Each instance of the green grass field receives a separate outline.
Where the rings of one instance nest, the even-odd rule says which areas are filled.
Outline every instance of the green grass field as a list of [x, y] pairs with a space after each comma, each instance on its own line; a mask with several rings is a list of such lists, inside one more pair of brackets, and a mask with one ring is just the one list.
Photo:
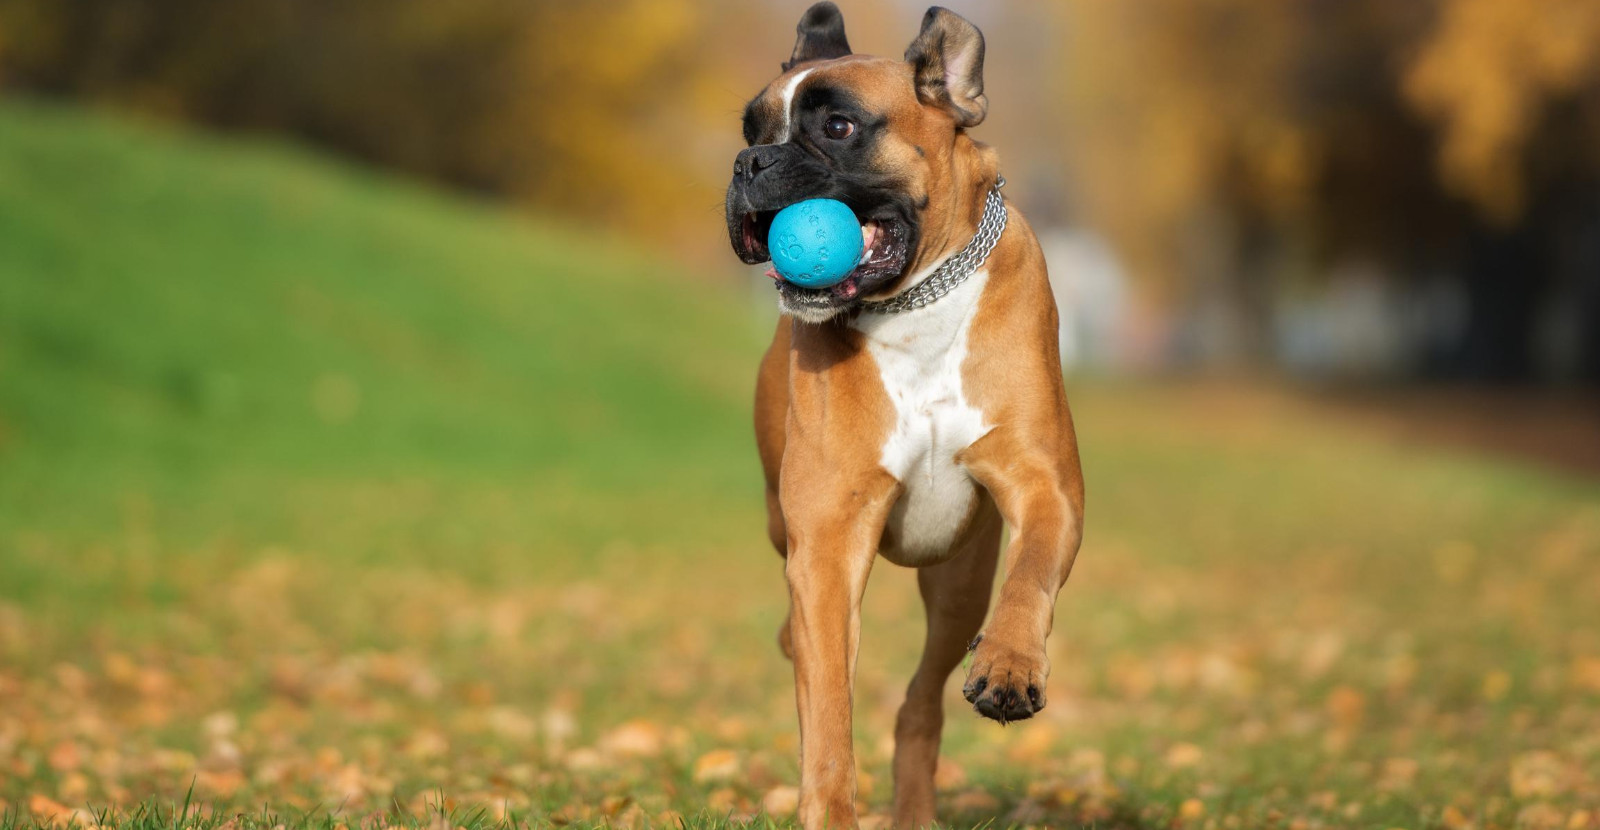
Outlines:
[[[624, 242], [513, 215], [271, 143], [207, 138], [15, 100], [0, 106], [0, 814], [0, 827], [106, 820], [128, 826], [538, 825], [708, 826], [786, 810], [797, 774], [791, 676], [773, 641], [786, 601], [778, 559], [767, 546], [747, 405], [765, 330], [741, 289], [663, 269]], [[952, 824], [1132, 828], [1600, 828], [1600, 485], [1501, 460], [1399, 445], [1288, 395], [1253, 386], [1159, 386], [1071, 381], [1090, 496], [1087, 540], [1057, 617], [1048, 710], [1008, 729], [969, 715], [952, 688], [940, 811]], [[864, 814], [876, 821], [887, 809], [893, 711], [921, 644], [913, 574], [883, 563], [870, 587], [856, 707]]]

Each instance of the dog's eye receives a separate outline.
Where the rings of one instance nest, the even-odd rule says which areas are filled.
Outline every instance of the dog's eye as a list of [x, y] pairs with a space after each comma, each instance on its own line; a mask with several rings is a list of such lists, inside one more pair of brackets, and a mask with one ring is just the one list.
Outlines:
[[855, 129], [855, 124], [848, 119], [841, 116], [832, 116], [824, 123], [824, 133], [831, 139], [839, 140], [851, 136]]

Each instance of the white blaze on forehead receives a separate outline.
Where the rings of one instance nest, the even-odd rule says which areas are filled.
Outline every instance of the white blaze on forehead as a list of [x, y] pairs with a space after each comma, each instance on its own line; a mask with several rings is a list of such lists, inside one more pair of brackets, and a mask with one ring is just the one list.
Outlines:
[[784, 86], [780, 93], [782, 109], [782, 119], [780, 131], [774, 143], [779, 144], [786, 143], [790, 137], [793, 112], [793, 98], [800, 83], [812, 72], [814, 68], [803, 70], [794, 75]]

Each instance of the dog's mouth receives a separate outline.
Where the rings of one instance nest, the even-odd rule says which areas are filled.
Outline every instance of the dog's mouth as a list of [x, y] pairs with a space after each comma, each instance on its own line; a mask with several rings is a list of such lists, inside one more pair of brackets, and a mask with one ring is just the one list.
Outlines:
[[[910, 225], [895, 216], [860, 217], [863, 236], [863, 252], [855, 268], [839, 283], [825, 288], [808, 288], [786, 281], [771, 267], [766, 272], [779, 291], [781, 309], [804, 319], [824, 319], [897, 278], [906, 267], [911, 249]], [[770, 252], [766, 242], [776, 210], [748, 212], [742, 216], [739, 254], [744, 261], [752, 264], [770, 261]]]

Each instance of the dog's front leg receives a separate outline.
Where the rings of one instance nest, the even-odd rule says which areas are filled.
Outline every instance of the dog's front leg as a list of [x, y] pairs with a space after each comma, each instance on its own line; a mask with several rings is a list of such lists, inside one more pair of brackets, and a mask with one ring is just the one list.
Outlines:
[[799, 816], [807, 830], [825, 827], [854, 827], [856, 783], [852, 739], [852, 688], [860, 625], [859, 604], [874, 554], [872, 548], [853, 545], [836, 547], [820, 544], [814, 547], [803, 545], [791, 551], [786, 568], [792, 601], [791, 630], [801, 742], [801, 770]]
[[969, 449], [968, 470], [989, 490], [1014, 533], [1005, 553], [1006, 572], [989, 624], [977, 642], [963, 694], [981, 715], [1003, 723], [1029, 718], [1044, 707], [1046, 682], [1050, 669], [1045, 642], [1052, 628], [1056, 596], [1069, 575], [1082, 538], [1083, 486], [1075, 445], [1071, 443], [1070, 421], [1059, 456], [1040, 455], [1034, 448], [1043, 442], [1029, 442], [1004, 433], [990, 435]]
[[800, 820], [807, 830], [829, 827], [855, 827], [856, 782], [852, 738], [852, 691], [860, 628], [860, 603], [893, 493], [893, 481], [885, 474], [854, 478], [836, 475], [836, 468], [821, 467], [809, 483], [799, 483], [786, 462], [783, 500], [788, 528], [789, 552], [785, 569], [791, 597], [791, 631], [801, 743]]

